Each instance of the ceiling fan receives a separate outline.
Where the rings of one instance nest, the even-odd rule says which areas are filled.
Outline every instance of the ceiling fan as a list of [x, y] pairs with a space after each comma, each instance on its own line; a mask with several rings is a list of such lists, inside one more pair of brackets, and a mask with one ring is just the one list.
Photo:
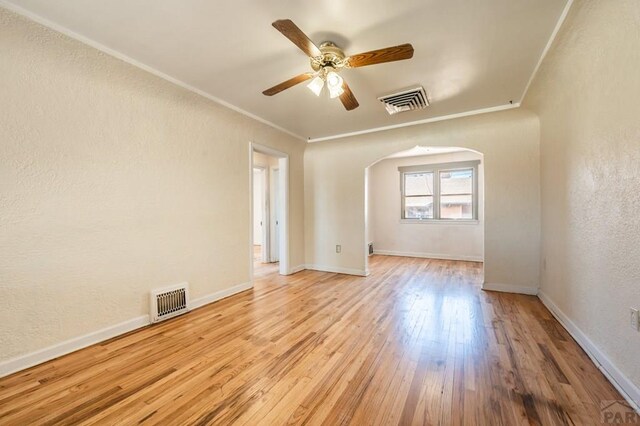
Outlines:
[[341, 49], [333, 43], [329, 41], [324, 42], [318, 47], [289, 19], [274, 21], [272, 25], [306, 54], [309, 56], [312, 72], [301, 74], [263, 91], [264, 95], [271, 96], [305, 81], [311, 80], [307, 87], [319, 97], [326, 83], [331, 98], [339, 97], [346, 110], [350, 111], [358, 107], [358, 102], [347, 84], [338, 73], [344, 68], [353, 68], [401, 60], [409, 59], [413, 57], [414, 50], [411, 44], [406, 44], [365, 52], [347, 57]]

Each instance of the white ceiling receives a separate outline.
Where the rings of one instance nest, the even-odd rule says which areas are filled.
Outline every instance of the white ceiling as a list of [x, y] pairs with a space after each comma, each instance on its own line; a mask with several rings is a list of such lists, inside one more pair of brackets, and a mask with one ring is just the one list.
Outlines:
[[[239, 0], [227, 1], [181, 0], [0, 0], [2, 4], [110, 52], [116, 52], [156, 72], [304, 138], [314, 139], [448, 116], [519, 103], [562, 14], [568, 0], [301, 0]], [[350, 54], [410, 42], [416, 51], [412, 60], [344, 70], [343, 74], [361, 105], [355, 110], [347, 113], [339, 101], [315, 96], [302, 84], [272, 97], [261, 95], [263, 90], [293, 76], [311, 70], [306, 56], [271, 26], [271, 22], [284, 18], [290, 18], [317, 44], [330, 39]], [[424, 86], [431, 105], [427, 109], [389, 116], [377, 97], [416, 85]]]

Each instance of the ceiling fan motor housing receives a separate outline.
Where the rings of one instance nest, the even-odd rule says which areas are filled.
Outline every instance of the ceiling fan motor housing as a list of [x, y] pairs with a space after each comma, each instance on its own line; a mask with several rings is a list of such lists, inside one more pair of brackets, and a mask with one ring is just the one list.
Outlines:
[[327, 66], [337, 70], [345, 66], [345, 55], [343, 51], [332, 42], [326, 41], [321, 44], [319, 48], [322, 53], [322, 55], [310, 58], [310, 63], [314, 71], [319, 71]]

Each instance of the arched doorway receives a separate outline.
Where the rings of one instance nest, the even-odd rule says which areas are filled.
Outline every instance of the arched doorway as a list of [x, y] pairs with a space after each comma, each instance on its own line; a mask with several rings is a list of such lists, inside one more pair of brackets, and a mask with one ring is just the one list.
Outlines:
[[417, 146], [411, 149], [392, 154], [378, 160], [365, 169], [365, 266], [369, 268], [368, 260], [371, 254], [480, 262], [484, 262], [484, 161], [482, 153], [461, 147], [435, 147]]

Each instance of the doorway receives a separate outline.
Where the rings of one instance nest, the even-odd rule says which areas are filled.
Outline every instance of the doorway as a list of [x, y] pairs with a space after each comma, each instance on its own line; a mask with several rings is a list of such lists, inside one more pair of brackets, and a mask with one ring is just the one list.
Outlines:
[[250, 261], [252, 278], [259, 277], [275, 272], [285, 275], [289, 274], [288, 259], [288, 172], [288, 155], [260, 144], [250, 143], [251, 184], [251, 240]]
[[374, 255], [415, 257], [484, 263], [484, 157], [482, 153], [461, 147], [433, 147], [417, 146], [411, 149], [392, 154], [378, 160], [365, 169], [365, 219], [364, 264], [367, 271], [369, 256]]

